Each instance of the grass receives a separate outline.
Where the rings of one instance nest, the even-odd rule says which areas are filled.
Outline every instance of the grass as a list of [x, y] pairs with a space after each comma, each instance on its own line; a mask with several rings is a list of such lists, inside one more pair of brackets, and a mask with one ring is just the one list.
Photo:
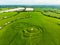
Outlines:
[[[57, 25], [60, 23], [60, 19], [55, 18], [46, 16], [47, 15], [44, 15], [40, 12], [34, 11], [36, 12], [22, 12], [18, 13], [16, 12], [12, 12], [4, 13], [0, 14], [0, 18], [2, 18], [6, 16], [10, 16], [9, 17], [0, 21], [0, 26], [4, 27], [0, 30], [0, 45], [60, 45], [60, 25]], [[48, 12], [50, 13], [46, 12], [46, 14], [48, 14], [52, 16], [57, 16], [60, 17], [58, 15], [60, 14], [56, 14], [53, 12]], [[8, 22], [12, 22], [6, 25], [3, 25], [6, 23]], [[33, 29], [33, 30], [30, 29], [34, 28]]]

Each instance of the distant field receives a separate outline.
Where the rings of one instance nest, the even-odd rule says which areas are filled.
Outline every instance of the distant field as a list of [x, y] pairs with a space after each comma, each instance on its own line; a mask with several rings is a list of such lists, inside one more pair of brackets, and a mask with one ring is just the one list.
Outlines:
[[45, 9], [41, 9], [40, 11], [39, 7], [37, 10], [36, 8], [34, 12], [23, 12], [17, 13], [19, 12], [14, 12], [0, 13], [0, 45], [60, 45], [60, 10], [58, 9], [49, 9], [51, 8]]
[[5, 10], [11, 9], [9, 8], [0, 8], [0, 11]]

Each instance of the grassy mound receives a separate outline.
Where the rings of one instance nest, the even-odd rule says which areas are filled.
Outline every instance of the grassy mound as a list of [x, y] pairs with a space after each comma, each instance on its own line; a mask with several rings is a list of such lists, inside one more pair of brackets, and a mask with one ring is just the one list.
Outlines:
[[[45, 16], [41, 12], [20, 12], [19, 14], [18, 13], [15, 14], [15, 13], [11, 17], [6, 18], [0, 21], [0, 27], [2, 27], [2, 29], [0, 29], [0, 45], [59, 45], [60, 44], [59, 42], [60, 42], [60, 36], [59, 35], [60, 35], [60, 25], [58, 25], [60, 21], [59, 19], [56, 19], [56, 18], [51, 18], [51, 17]], [[10, 23], [7, 23], [7, 22], [10, 22]], [[14, 15], [16, 15], [14, 16]], [[0, 16], [0, 17], [2, 17]], [[8, 16], [8, 15], [7, 15]], [[6, 23], [7, 23], [7, 24]], [[6, 25], [5, 25], [6, 24]]]

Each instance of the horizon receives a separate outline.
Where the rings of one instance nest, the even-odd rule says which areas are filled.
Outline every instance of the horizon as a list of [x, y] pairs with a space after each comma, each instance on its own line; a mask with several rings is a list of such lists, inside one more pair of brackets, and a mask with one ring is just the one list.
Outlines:
[[[23, 5], [25, 4], [21, 5], [20, 3], [20, 6], [60, 6], [60, 5]], [[13, 4], [11, 5], [16, 5], [17, 4]], [[10, 5], [12, 4], [8, 4]], [[1, 4], [0, 6], [2, 6]], [[7, 4], [6, 6], [8, 6]], [[19, 5], [19, 4], [18, 3], [18, 5]]]
[[0, 3], [0, 5], [60, 5], [60, 0], [28, 0], [30, 1], [26, 0], [1, 0]]

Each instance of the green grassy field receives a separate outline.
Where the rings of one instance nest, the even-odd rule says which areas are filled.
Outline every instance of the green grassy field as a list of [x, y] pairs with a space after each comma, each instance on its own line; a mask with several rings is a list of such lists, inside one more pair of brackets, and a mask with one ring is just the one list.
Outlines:
[[0, 45], [60, 45], [60, 14], [58, 14], [54, 12], [48, 11], [47, 9], [47, 12], [44, 12], [44, 10], [40, 10], [42, 11], [28, 12], [21, 12], [19, 13], [15, 12], [1, 13], [0, 16], [0, 29], [1, 27], [0, 32]]
[[9, 8], [0, 8], [0, 11], [5, 10], [11, 9]]

